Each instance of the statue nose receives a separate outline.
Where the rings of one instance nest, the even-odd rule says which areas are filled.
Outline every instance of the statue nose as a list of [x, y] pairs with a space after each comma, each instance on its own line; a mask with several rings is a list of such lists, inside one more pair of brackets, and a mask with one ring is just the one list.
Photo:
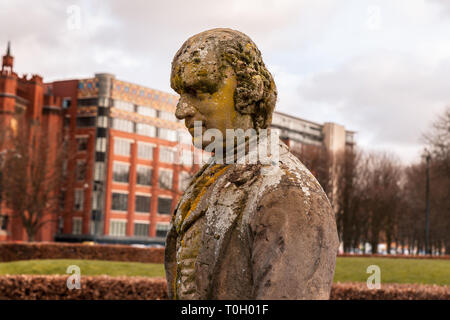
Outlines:
[[176, 111], [175, 114], [176, 117], [181, 120], [187, 117], [191, 117], [195, 115], [196, 111], [196, 109], [184, 99], [181, 99], [177, 105]]

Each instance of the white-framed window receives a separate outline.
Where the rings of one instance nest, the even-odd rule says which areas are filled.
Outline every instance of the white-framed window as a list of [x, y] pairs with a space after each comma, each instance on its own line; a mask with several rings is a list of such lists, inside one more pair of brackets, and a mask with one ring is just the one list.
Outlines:
[[96, 151], [101, 152], [106, 152], [106, 138], [104, 137], [97, 137], [96, 140]]
[[77, 235], [78, 235], [82, 234], [82, 230], [83, 218], [81, 217], [73, 217], [72, 222], [72, 234]]
[[156, 137], [156, 127], [148, 124], [142, 123], [137, 123], [136, 126], [136, 133], [142, 135], [150, 137]]
[[172, 170], [160, 168], [159, 171], [159, 175], [158, 180], [159, 188], [171, 190], [172, 188], [173, 171]]
[[103, 162], [95, 162], [94, 169], [94, 180], [98, 181], [102, 181], [104, 180], [105, 172], [105, 163]]
[[157, 110], [156, 110], [153, 108], [145, 106], [137, 106], [137, 113], [141, 115], [155, 117], [156, 119], [157, 115]]
[[149, 233], [149, 222], [143, 221], [135, 221], [134, 224], [134, 236], [141, 237], [148, 237]]
[[192, 137], [189, 131], [182, 129], [184, 130], [179, 129], [178, 131], [177, 129], [178, 142], [185, 144], [191, 145], [192, 143]]
[[126, 234], [127, 221], [125, 220], [111, 219], [110, 222], [109, 235], [114, 236], [125, 236]]
[[152, 167], [147, 166], [143, 166], [139, 165], [136, 169], [136, 182], [138, 185], [151, 186], [152, 176]]
[[123, 139], [115, 138], [114, 141], [114, 154], [118, 155], [129, 156], [130, 156], [131, 146], [131, 142], [132, 141]]
[[159, 118], [170, 121], [177, 121], [177, 119], [174, 113], [173, 112], [163, 111], [159, 111]]
[[74, 210], [77, 211], [83, 211], [84, 207], [84, 189], [75, 189], [74, 196]]
[[158, 208], [157, 213], [160, 214], [167, 214], [165, 215], [171, 214], [172, 200], [172, 198], [160, 197], [158, 197]]
[[174, 163], [175, 153], [175, 152], [172, 148], [166, 147], [161, 146], [159, 152], [159, 159], [161, 162], [168, 163]]
[[193, 152], [187, 149], [182, 149], [181, 152], [181, 165], [190, 166], [194, 165], [193, 164]]
[[191, 181], [192, 177], [188, 172], [182, 171], [179, 174], [179, 190], [181, 191], [185, 191]]
[[135, 199], [135, 210], [136, 212], [145, 213], [150, 213], [151, 200], [151, 196], [150, 195], [146, 195], [136, 194]]
[[138, 158], [142, 159], [151, 160], [153, 159], [153, 151], [154, 145], [140, 142], [138, 142], [138, 149], [137, 154], [138, 152]]
[[128, 183], [129, 181], [129, 177], [130, 165], [126, 163], [114, 161], [113, 166], [113, 181], [115, 182], [124, 183]]
[[126, 111], [130, 112], [134, 112], [134, 104], [132, 103], [120, 100], [114, 100], [113, 105], [115, 108]]
[[97, 119], [97, 127], [106, 128], [108, 127], [108, 117], [104, 116], [98, 116]]
[[113, 191], [112, 196], [111, 210], [120, 211], [128, 211], [128, 193], [124, 193], [116, 192]]
[[170, 228], [170, 224], [168, 223], [157, 223], [156, 228], [156, 236], [159, 237], [166, 237], [167, 233], [168, 232]]
[[132, 121], [124, 119], [117, 118], [113, 118], [112, 121], [112, 128], [116, 130], [132, 133], [134, 132], [134, 124]]
[[172, 141], [177, 141], [177, 131], [171, 129], [163, 128], [158, 128], [158, 137], [165, 140]]

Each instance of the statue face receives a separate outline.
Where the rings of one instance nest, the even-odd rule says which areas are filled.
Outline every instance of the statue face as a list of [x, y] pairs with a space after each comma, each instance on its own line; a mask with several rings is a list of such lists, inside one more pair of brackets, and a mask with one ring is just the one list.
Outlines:
[[[195, 140], [201, 138], [194, 136], [194, 121], [202, 121], [202, 134], [209, 129], [216, 129], [221, 132], [225, 143], [226, 133], [226, 129], [234, 129], [241, 128], [244, 130], [253, 127], [250, 115], [244, 115], [235, 110], [234, 95], [237, 83], [235, 73], [231, 67], [227, 67], [221, 78], [208, 76], [202, 77], [198, 77], [198, 68], [193, 68], [185, 67], [183, 72], [179, 77], [178, 81], [191, 84], [187, 87], [183, 87], [179, 90], [180, 97], [175, 114], [178, 119], [185, 119], [185, 124], [193, 138], [194, 144], [198, 145]], [[203, 138], [202, 143], [202, 149], [207, 146], [213, 141]]]

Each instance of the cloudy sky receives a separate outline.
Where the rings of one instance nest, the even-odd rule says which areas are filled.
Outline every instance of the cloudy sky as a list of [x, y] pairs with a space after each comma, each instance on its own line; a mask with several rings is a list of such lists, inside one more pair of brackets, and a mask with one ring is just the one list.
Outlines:
[[11, 40], [17, 73], [37, 73], [43, 75], [46, 81], [70, 78], [89, 77], [98, 72], [112, 72], [120, 79], [173, 93], [169, 85], [170, 63], [175, 52], [190, 35], [215, 27], [227, 27], [239, 30], [249, 35], [261, 50], [265, 63], [273, 74], [279, 91], [277, 110], [317, 122], [336, 122], [357, 133], [357, 143], [365, 149], [392, 151], [405, 163], [418, 160], [421, 150], [421, 135], [435, 118], [450, 102], [450, 1], [444, 0], [350, 0], [346, 1], [328, 0], [238, 0], [216, 1], [212, 0], [156, 1], [151, 0], [103, 1], [45, 1], [0, 0], [0, 50], [4, 50], [7, 40]]

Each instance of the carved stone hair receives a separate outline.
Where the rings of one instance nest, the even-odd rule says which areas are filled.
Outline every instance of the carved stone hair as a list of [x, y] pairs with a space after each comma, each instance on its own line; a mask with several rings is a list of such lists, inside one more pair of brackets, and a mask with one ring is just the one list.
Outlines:
[[[266, 67], [262, 59], [261, 53], [252, 40], [246, 35], [236, 30], [219, 28], [202, 32], [189, 38], [177, 52], [172, 62], [171, 86], [176, 92], [188, 87], [196, 90], [215, 91], [219, 82], [224, 76], [224, 71], [227, 66], [231, 66], [237, 78], [237, 85], [234, 95], [235, 109], [242, 114], [251, 114], [256, 129], [268, 128], [272, 120], [272, 114], [276, 104], [277, 90], [272, 76]], [[188, 64], [190, 69], [196, 71], [196, 79], [186, 79], [183, 74]], [[190, 86], [188, 82], [195, 80], [196, 86]]]

